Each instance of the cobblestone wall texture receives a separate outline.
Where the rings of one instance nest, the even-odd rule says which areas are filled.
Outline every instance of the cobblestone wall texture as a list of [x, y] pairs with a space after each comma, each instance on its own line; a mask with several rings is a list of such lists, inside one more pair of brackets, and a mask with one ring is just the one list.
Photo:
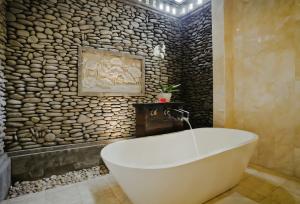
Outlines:
[[[174, 97], [174, 100], [181, 100], [192, 104], [190, 110], [194, 119], [202, 118], [196, 124], [206, 126], [211, 123], [212, 92], [211, 31], [210, 6], [205, 7], [205, 11], [192, 15], [188, 19], [183, 21], [162, 15], [155, 12], [114, 0], [8, 0], [6, 17], [7, 29], [7, 40], [5, 57], [3, 54], [5, 37], [1, 36], [1, 47], [0, 54], [1, 58], [6, 59], [5, 76], [7, 80], [6, 87], [7, 104], [6, 109], [6, 134], [4, 138], [7, 151], [13, 151], [51, 146], [91, 142], [116, 138], [133, 136], [135, 131], [135, 113], [132, 104], [139, 103], [154, 102], [159, 89], [159, 83], [175, 84], [183, 82], [182, 91]], [[78, 97], [77, 83], [78, 73], [78, 48], [84, 46], [128, 53], [145, 57], [145, 84], [146, 94], [142, 97]], [[166, 56], [163, 60], [153, 56], [153, 48], [162, 42], [166, 44]], [[0, 95], [3, 96], [3, 83], [0, 83]], [[1, 11], [0, 20], [3, 24], [4, 17]], [[0, 99], [1, 108], [3, 104]]]
[[182, 97], [185, 103], [190, 105], [186, 106], [191, 113], [191, 119], [193, 127], [211, 127], [213, 122], [213, 82], [212, 47], [212, 30], [211, 7], [210, 1], [208, 2], [198, 11], [189, 17], [182, 20], [182, 49], [183, 53], [182, 62], [182, 78], [184, 90], [182, 93]]

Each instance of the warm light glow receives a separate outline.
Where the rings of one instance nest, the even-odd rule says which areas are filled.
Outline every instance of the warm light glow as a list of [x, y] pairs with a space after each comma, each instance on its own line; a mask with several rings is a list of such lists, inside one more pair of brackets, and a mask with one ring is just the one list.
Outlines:
[[170, 12], [170, 6], [168, 5], [167, 4], [165, 8], [166, 12]]
[[164, 6], [164, 5], [165, 4], [161, 3], [160, 2], [159, 9], [163, 10]]
[[167, 13], [169, 13], [173, 15], [183, 15], [193, 10], [199, 5], [203, 3], [203, 0], [195, 0], [191, 1], [194, 3], [189, 3], [184, 0], [172, 0], [182, 5], [175, 5], [175, 6], [168, 4], [161, 0], [137, 0], [145, 4], [152, 5], [153, 8], [156, 8]]

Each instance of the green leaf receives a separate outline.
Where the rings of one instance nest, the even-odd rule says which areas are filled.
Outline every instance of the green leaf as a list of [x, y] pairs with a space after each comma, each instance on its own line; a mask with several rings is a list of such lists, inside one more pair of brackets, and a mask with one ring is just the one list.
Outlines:
[[181, 86], [181, 84], [173, 85], [164, 85], [160, 84], [161, 90], [163, 93], [169, 93], [178, 92], [179, 90], [180, 89], [176, 89], [180, 86]]

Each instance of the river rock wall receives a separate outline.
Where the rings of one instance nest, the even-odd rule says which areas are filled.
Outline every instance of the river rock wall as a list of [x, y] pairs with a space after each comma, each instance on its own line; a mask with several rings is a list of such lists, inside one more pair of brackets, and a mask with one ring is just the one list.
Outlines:
[[[6, 115], [7, 115], [5, 143], [7, 151], [12, 151], [50, 146], [90, 142], [115, 138], [132, 136], [135, 131], [135, 113], [132, 104], [139, 102], [153, 102], [158, 91], [160, 83], [181, 83], [181, 65], [179, 61], [181, 55], [180, 34], [180, 21], [151, 11], [114, 0], [8, 0], [7, 13], [7, 33], [6, 64], [5, 75], [8, 81], [6, 85], [7, 101]], [[77, 83], [78, 71], [78, 50], [80, 46], [87, 46], [95, 48], [103, 48], [108, 50], [124, 52], [145, 57], [145, 73], [146, 95], [142, 97], [78, 97]], [[166, 56], [164, 60], [153, 56], [153, 48], [161, 42], [166, 44]]]
[[[119, 1], [112, 0], [8, 0], [6, 16], [1, 12], [0, 21], [8, 25], [2, 27], [0, 56], [5, 69], [7, 106], [4, 108], [4, 79], [0, 71], [0, 108], [2, 112], [6, 111], [6, 124], [5, 138], [3, 132], [4, 126], [0, 124], [0, 146], [3, 136], [7, 151], [13, 151], [52, 146], [100, 141], [134, 136], [135, 130], [135, 113], [132, 104], [154, 102], [161, 83], [177, 84], [182, 83], [181, 92], [175, 95], [174, 100], [184, 101], [187, 109], [191, 112], [191, 120], [194, 127], [212, 126], [212, 64], [211, 7], [209, 2], [196, 12], [183, 19], [177, 19]], [[78, 96], [78, 52], [80, 47], [90, 47], [128, 53], [145, 57], [145, 84], [146, 94], [142, 97], [84, 97]], [[166, 55], [163, 60], [153, 56], [153, 48], [162, 42], [166, 44]], [[5, 113], [1, 115], [5, 121]], [[7, 29], [7, 43], [5, 47], [6, 37]]]
[[190, 105], [186, 107], [191, 112], [191, 121], [194, 128], [201, 127], [211, 127], [213, 119], [213, 76], [212, 53], [212, 30], [211, 7], [211, 2], [208, 2], [200, 9], [182, 20], [182, 49], [183, 53], [182, 62], [182, 78], [184, 90], [182, 93], [182, 97], [185, 103]]

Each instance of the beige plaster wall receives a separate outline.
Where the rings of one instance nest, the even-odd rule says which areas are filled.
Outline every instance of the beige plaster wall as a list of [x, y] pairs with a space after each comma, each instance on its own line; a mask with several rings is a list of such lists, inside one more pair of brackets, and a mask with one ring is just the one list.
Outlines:
[[213, 0], [212, 5], [213, 28], [214, 86], [214, 126], [237, 128], [252, 131], [258, 134], [260, 138], [256, 152], [252, 159], [253, 163], [277, 170], [286, 174], [300, 176], [300, 0], [268, 0], [264, 1], [258, 0]]

